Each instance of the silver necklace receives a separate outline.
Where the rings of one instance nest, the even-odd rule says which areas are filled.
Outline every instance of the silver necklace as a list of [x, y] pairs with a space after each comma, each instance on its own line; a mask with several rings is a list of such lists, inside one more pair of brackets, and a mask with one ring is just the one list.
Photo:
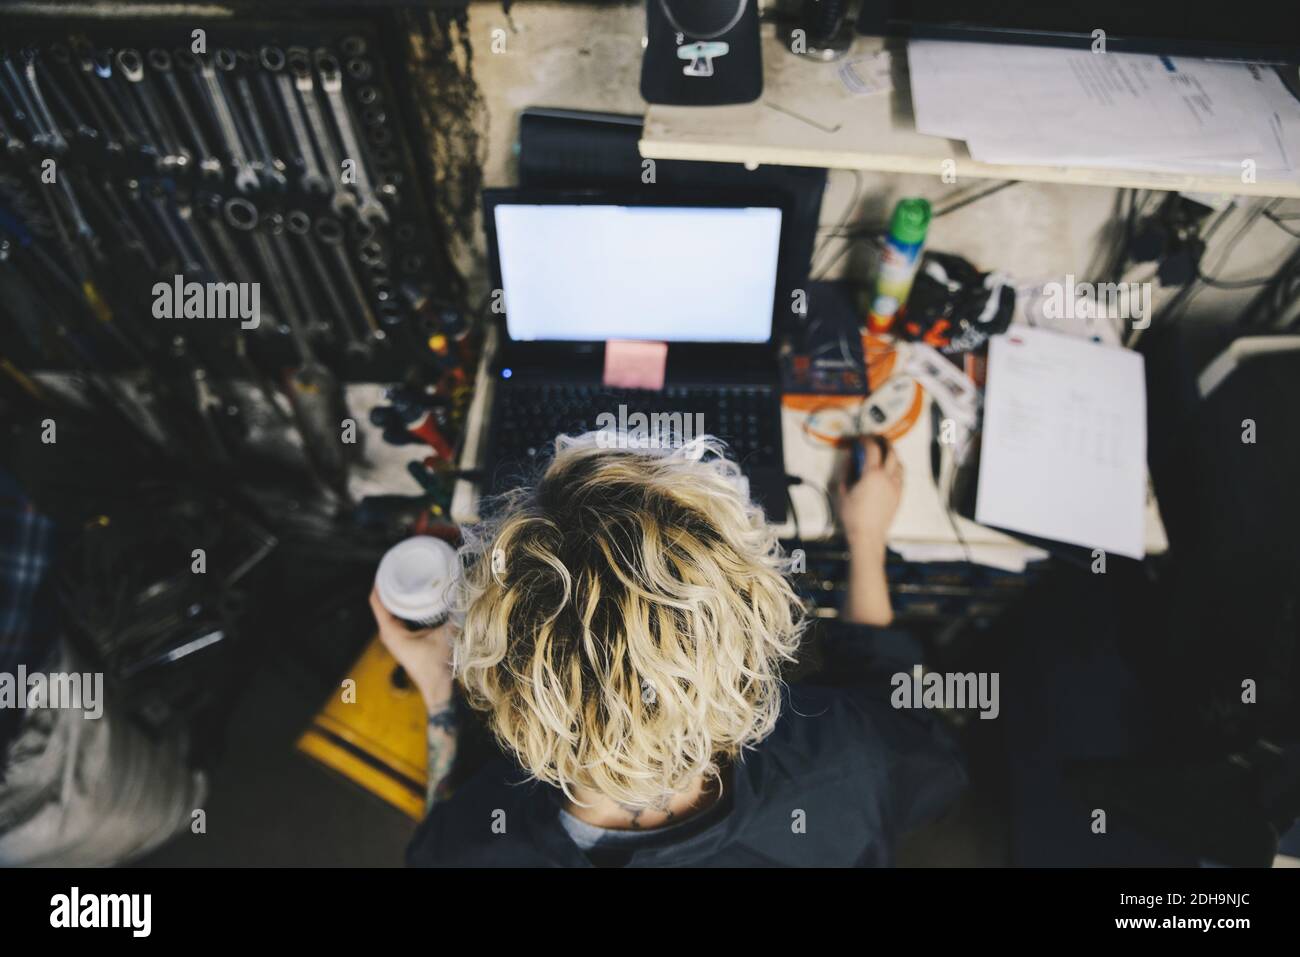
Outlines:
[[749, 0], [741, 0], [735, 14], [725, 27], [711, 34], [704, 36], [697, 36], [690, 33], [681, 26], [673, 15], [667, 0], [658, 0], [666, 18], [670, 25], [679, 36], [701, 41], [712, 40], [724, 35], [736, 26], [746, 11]]

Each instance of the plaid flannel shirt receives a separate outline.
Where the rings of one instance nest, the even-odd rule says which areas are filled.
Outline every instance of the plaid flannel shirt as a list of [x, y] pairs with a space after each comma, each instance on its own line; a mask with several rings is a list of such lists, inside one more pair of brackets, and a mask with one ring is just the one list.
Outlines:
[[[54, 523], [39, 512], [10, 475], [0, 469], [0, 672], [14, 674], [20, 664], [37, 671], [56, 653], [58, 645], [52, 606], [42, 589], [50, 568], [54, 545]], [[19, 726], [21, 711], [0, 709], [0, 777], [6, 743]]]

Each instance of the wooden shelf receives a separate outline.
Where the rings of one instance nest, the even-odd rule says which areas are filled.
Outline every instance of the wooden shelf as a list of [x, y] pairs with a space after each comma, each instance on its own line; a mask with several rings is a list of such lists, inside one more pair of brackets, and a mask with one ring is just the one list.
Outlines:
[[[894, 91], [866, 96], [851, 95], [839, 77], [838, 63], [824, 64], [790, 54], [770, 23], [763, 27], [765, 86], [762, 98], [753, 104], [719, 107], [649, 107], [639, 150], [645, 158], [820, 167], [941, 175], [948, 159], [957, 178], [1010, 179], [1057, 183], [1300, 198], [1300, 173], [1288, 180], [1263, 180], [1249, 185], [1230, 175], [1202, 175], [1085, 167], [990, 164], [972, 160], [963, 142], [920, 134], [915, 129], [906, 82], [906, 58], [902, 50], [894, 50]], [[850, 56], [861, 56], [883, 48], [880, 38], [858, 37]]]

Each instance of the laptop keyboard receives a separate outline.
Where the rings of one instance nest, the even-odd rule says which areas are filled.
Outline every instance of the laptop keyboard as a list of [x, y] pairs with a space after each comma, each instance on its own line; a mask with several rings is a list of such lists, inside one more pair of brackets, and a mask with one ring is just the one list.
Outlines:
[[661, 391], [614, 389], [596, 385], [500, 383], [498, 388], [492, 430], [493, 452], [488, 484], [491, 492], [502, 491], [520, 477], [530, 475], [536, 462], [548, 460], [556, 435], [584, 433], [608, 424], [609, 419], [597, 420], [604, 414], [620, 420], [620, 405], [625, 408], [624, 420], [635, 414], [679, 414], [689, 437], [695, 437], [697, 425], [727, 444], [728, 454], [748, 472], [759, 469], [782, 470], [779, 394], [774, 388], [757, 385], [668, 386]]

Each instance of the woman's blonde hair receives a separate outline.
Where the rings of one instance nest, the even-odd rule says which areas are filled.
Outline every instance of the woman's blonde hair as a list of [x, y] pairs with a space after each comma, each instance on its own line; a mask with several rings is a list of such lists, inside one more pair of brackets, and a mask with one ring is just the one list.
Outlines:
[[782, 662], [793, 660], [803, 622], [802, 608], [786, 577], [787, 565], [774, 530], [744, 492], [740, 468], [723, 457], [717, 440], [703, 438], [677, 449], [607, 449], [604, 435], [557, 438], [555, 455], [536, 486], [507, 495], [495, 519], [466, 531], [462, 596], [463, 627], [455, 643], [455, 669], [472, 706], [485, 712], [497, 737], [533, 777], [561, 788], [571, 800], [580, 786], [628, 807], [659, 807], [700, 773], [716, 778], [719, 757], [732, 757], [770, 734], [780, 710]]

